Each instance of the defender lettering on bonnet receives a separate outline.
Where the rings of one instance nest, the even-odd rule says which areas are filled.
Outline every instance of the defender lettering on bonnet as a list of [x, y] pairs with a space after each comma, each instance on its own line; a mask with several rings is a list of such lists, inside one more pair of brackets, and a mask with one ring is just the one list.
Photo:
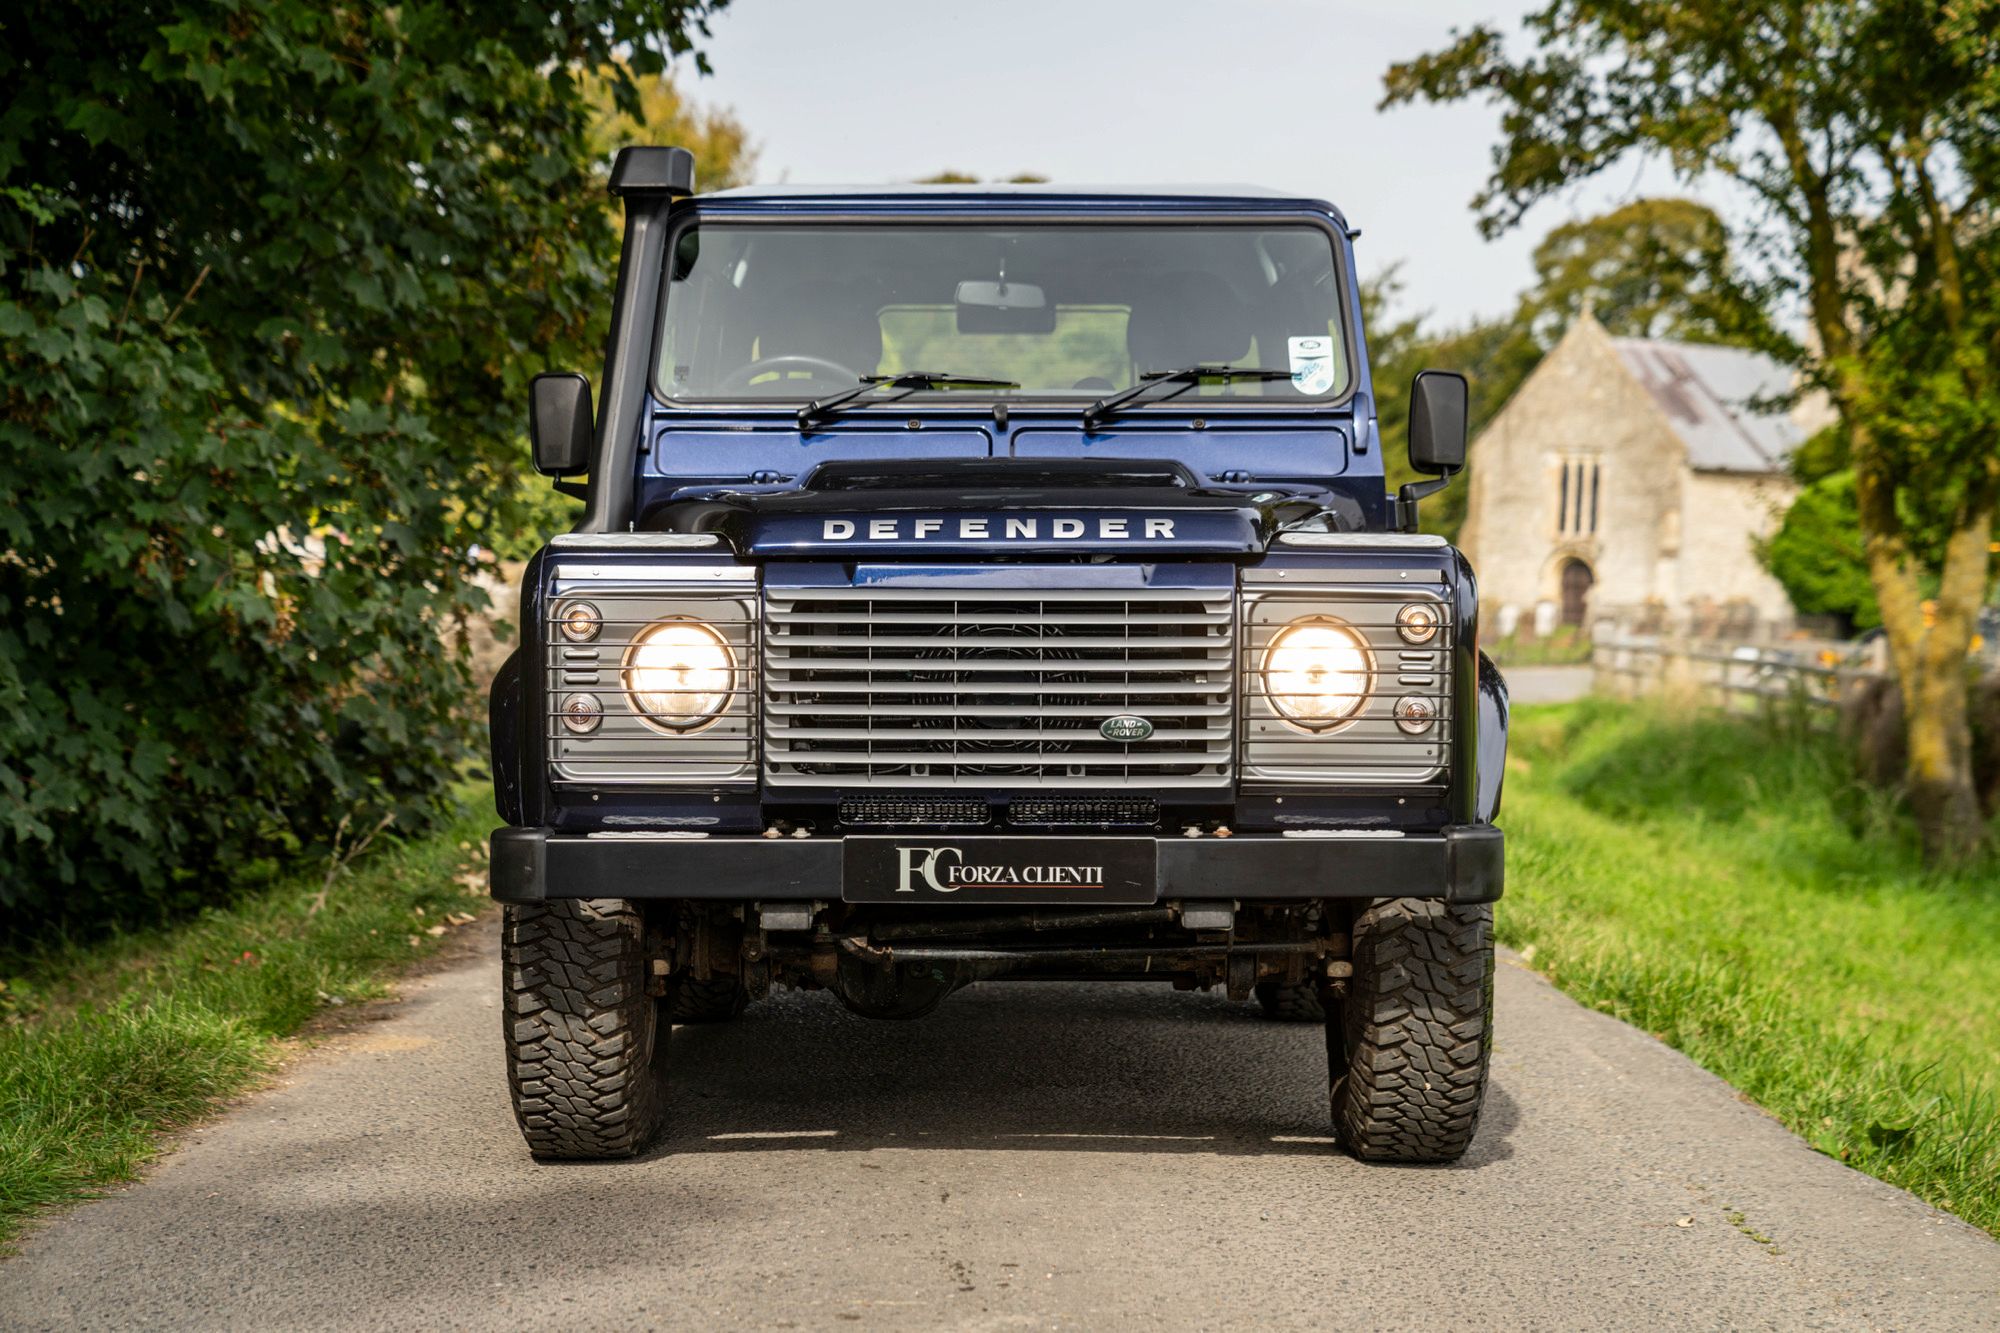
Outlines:
[[823, 522], [821, 535], [824, 541], [983, 540], [1009, 541], [1080, 540], [1093, 536], [1098, 540], [1172, 540], [1175, 536], [1175, 519], [1162, 517], [1129, 518], [1125, 517], [1055, 518], [1009, 516], [1002, 518], [923, 518], [829, 519]]

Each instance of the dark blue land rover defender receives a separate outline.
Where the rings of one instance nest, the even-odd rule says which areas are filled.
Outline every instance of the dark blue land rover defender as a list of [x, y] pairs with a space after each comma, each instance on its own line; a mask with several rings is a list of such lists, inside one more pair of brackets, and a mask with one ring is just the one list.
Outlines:
[[1474, 577], [1456, 549], [1416, 530], [1416, 504], [1464, 463], [1466, 383], [1429, 371], [1411, 386], [1410, 459], [1429, 479], [1387, 494], [1347, 222], [1326, 203], [1240, 188], [769, 188], [696, 195], [686, 151], [633, 147], [613, 167], [626, 228], [600, 399], [581, 375], [539, 376], [530, 413], [536, 466], [587, 502], [581, 522], [531, 561], [522, 595], [522, 643], [492, 689], [492, 750], [502, 828], [492, 836], [492, 893], [505, 904], [506, 1036], [518, 1123], [539, 1158], [635, 1154], [660, 1125], [671, 1025], [729, 1020], [777, 986], [829, 989], [864, 1016], [915, 1018], [974, 981], [1085, 978], [1163, 981], [1259, 1001], [1273, 1018], [1324, 1023], [1337, 1141], [1365, 1160], [1456, 1159], [1474, 1134], [1488, 1063], [1492, 984], [1491, 904], [1503, 890], [1499, 804], [1508, 707], [1501, 676], [1478, 651]]

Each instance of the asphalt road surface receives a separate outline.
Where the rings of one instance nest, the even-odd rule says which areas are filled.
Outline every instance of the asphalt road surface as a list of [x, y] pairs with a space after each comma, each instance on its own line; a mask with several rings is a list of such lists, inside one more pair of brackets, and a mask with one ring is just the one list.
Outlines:
[[0, 1328], [1075, 1328], [1236, 1327], [1957, 1329], [2000, 1327], [2000, 1244], [1807, 1148], [1720, 1083], [1643, 1034], [1583, 1010], [1517, 965], [1502, 964], [1494, 1080], [1474, 1151], [1454, 1169], [1369, 1168], [1338, 1155], [1326, 1142], [1323, 1049], [1316, 1029], [1271, 1024], [1222, 999], [1126, 985], [979, 986], [917, 1024], [864, 1023], [824, 996], [781, 997], [731, 1026], [674, 1033], [676, 1122], [661, 1147], [635, 1163], [535, 1166], [520, 1145], [503, 1092], [496, 964], [490, 952], [412, 985], [401, 1009], [301, 1059], [278, 1084], [195, 1136], [141, 1184], [55, 1219], [0, 1268]]

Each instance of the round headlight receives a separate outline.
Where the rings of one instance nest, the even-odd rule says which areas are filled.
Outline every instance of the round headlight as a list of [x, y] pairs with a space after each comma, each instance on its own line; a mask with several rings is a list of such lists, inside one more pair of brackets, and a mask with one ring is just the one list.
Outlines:
[[666, 730], [685, 733], [709, 725], [725, 709], [735, 684], [736, 662], [727, 641], [711, 626], [689, 618], [656, 622], [639, 633], [624, 658], [623, 679], [629, 700], [644, 720]]
[[557, 619], [564, 637], [573, 642], [582, 643], [595, 639], [600, 631], [602, 619], [598, 608], [587, 602], [578, 601], [567, 603], [558, 610]]
[[1350, 720], [1366, 699], [1372, 674], [1372, 661], [1365, 642], [1355, 630], [1340, 621], [1320, 616], [1295, 621], [1276, 634], [1266, 649], [1261, 670], [1266, 694], [1273, 708], [1288, 721], [1307, 730], [1325, 730]]

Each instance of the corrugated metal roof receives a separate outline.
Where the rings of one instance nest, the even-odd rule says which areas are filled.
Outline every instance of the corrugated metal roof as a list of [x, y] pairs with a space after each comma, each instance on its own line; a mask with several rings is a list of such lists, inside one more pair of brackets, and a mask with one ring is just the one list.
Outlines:
[[1697, 470], [1748, 473], [1781, 472], [1791, 452], [1805, 439], [1805, 432], [1795, 423], [1785, 401], [1794, 388], [1791, 370], [1763, 353], [1732, 347], [1630, 338], [1612, 338], [1613, 345], [1627, 367], [1652, 396], [1687, 449], [1689, 466]]

